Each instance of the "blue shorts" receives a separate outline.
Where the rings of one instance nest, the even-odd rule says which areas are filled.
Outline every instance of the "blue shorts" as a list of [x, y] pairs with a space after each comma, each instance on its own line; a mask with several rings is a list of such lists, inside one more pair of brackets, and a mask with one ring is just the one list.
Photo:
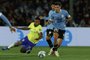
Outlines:
[[33, 43], [29, 41], [27, 35], [25, 38], [21, 40], [22, 44], [22, 46], [28, 49], [28, 48], [32, 49], [36, 44]]

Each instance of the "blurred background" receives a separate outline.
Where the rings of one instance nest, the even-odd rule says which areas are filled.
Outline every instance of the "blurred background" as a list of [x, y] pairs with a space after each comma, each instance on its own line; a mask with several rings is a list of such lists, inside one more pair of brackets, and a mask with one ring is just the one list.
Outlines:
[[[64, 9], [68, 10], [72, 17], [73, 17], [74, 25], [70, 23], [67, 23], [67, 27], [90, 27], [90, 3], [89, 5], [90, 0], [0, 0], [0, 12], [2, 12], [10, 21], [13, 26], [27, 26], [34, 20], [35, 16], [39, 16], [43, 18], [44, 17], [45, 18], [49, 17], [48, 16], [48, 12], [49, 12], [51, 8], [50, 9], [50, 4], [53, 2], [58, 1], [62, 3], [62, 9]], [[46, 26], [46, 21], [43, 19], [41, 21], [42, 26]], [[4, 25], [3, 21], [0, 20], [0, 26], [4, 26], [5, 24]]]

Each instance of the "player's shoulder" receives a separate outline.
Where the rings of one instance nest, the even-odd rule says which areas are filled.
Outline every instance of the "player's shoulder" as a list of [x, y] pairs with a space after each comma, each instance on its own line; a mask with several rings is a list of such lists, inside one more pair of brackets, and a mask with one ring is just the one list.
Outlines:
[[33, 22], [31, 23], [30, 23], [29, 27], [34, 26], [34, 22]]
[[33, 22], [29, 25], [34, 25], [34, 22]]
[[63, 9], [61, 9], [61, 11], [67, 13], [67, 10]]
[[39, 24], [38, 27], [42, 28], [41, 24], [40, 26]]
[[55, 11], [54, 10], [50, 10], [49, 13], [54, 13]]

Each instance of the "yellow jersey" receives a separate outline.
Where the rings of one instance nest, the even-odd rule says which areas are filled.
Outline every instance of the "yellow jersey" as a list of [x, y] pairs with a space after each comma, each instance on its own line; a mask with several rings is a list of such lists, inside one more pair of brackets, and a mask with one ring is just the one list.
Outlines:
[[34, 44], [38, 43], [39, 40], [34, 40], [38, 38], [39, 38], [39, 33], [42, 32], [42, 26], [40, 25], [36, 26], [35, 28], [34, 23], [33, 21], [28, 27], [29, 29], [30, 27], [30, 31], [28, 35], [27, 36], [30, 42], [34, 43]]

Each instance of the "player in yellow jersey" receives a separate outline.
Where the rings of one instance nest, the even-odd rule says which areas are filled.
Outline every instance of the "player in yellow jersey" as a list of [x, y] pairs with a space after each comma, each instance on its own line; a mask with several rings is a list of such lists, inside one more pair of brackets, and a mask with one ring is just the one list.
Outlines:
[[[9, 48], [14, 47], [21, 45], [22, 45], [21, 49], [20, 50], [21, 53], [30, 53], [32, 49], [39, 41], [42, 37], [42, 26], [40, 24], [40, 18], [35, 18], [35, 21], [31, 23], [28, 27], [29, 28], [20, 28], [26, 30], [26, 29], [30, 29], [30, 31], [26, 37], [19, 41], [15, 43], [10, 45], [10, 46], [7, 47], [7, 49], [11, 49]], [[3, 50], [5, 50], [4, 48]]]

